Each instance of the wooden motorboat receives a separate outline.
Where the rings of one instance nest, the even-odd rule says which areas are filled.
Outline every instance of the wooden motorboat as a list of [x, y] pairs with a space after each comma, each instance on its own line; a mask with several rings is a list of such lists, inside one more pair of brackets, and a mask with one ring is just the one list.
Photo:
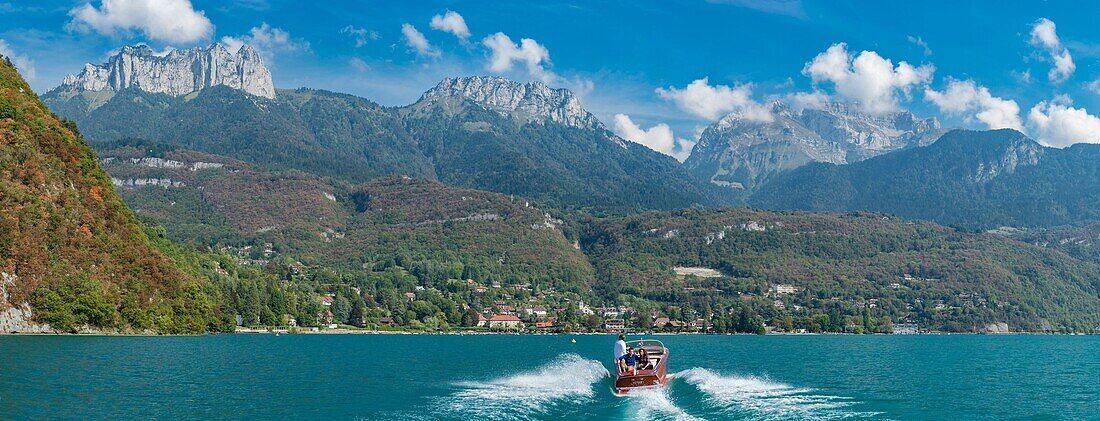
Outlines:
[[626, 343], [628, 350], [635, 349], [644, 349], [650, 362], [644, 366], [638, 365], [634, 371], [624, 370], [617, 361], [615, 365], [617, 373], [614, 389], [615, 394], [624, 395], [634, 390], [655, 388], [667, 386], [667, 363], [670, 351], [658, 340], [634, 340]]

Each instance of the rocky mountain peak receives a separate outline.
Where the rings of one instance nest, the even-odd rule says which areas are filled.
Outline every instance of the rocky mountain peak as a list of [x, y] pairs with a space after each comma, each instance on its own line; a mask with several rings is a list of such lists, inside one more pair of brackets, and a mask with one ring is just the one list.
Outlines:
[[157, 54], [152, 48], [143, 44], [124, 47], [102, 65], [87, 64], [79, 74], [67, 76], [60, 87], [55, 90], [62, 93], [75, 94], [88, 91], [118, 91], [132, 87], [148, 92], [180, 96], [218, 85], [223, 85], [265, 98], [275, 98], [275, 92], [270, 73], [264, 64], [261, 56], [250, 46], [243, 46], [235, 53], [231, 53], [220, 44], [215, 43], [207, 47], [171, 51], [166, 54]]
[[446, 78], [422, 96], [418, 103], [431, 103], [443, 101], [464, 100], [472, 102], [506, 115], [528, 121], [553, 122], [580, 128], [604, 128], [598, 119], [582, 107], [580, 102], [572, 92], [566, 89], [555, 89], [536, 81], [522, 83], [500, 77], [484, 76], [471, 76], [473, 77]]
[[815, 108], [795, 109], [776, 99], [767, 105], [773, 118], [766, 120], [736, 112], [727, 115], [704, 130], [699, 141], [685, 165], [699, 176], [721, 185], [751, 189], [771, 174], [796, 168], [811, 162], [826, 162], [840, 164], [858, 161], [888, 152], [931, 143], [942, 134], [939, 122], [934, 118], [922, 119], [906, 111], [876, 115], [862, 113], [857, 108], [841, 102], [830, 102]]

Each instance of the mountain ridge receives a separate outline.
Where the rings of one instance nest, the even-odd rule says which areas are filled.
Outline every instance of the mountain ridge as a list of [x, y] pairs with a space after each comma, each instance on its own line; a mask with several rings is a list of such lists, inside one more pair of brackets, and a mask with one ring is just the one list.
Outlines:
[[1086, 222], [1100, 218], [1094, 206], [1100, 199], [1096, 192], [1100, 185], [1100, 148], [1096, 145], [1078, 145], [1063, 149], [1045, 147], [1013, 129], [990, 131], [953, 130], [931, 145], [901, 151], [846, 165], [821, 163], [810, 165], [780, 175], [750, 197], [750, 204], [767, 208], [830, 211], [868, 210], [886, 212], [909, 218], [924, 219], [971, 229], [989, 229], [1004, 225], [1019, 227], [1047, 227]]
[[261, 56], [249, 45], [244, 45], [235, 53], [228, 52], [219, 42], [209, 46], [182, 50], [173, 50], [165, 54], [158, 54], [146, 45], [124, 46], [104, 64], [86, 64], [80, 73], [67, 75], [62, 84], [50, 91], [58, 95], [73, 95], [98, 92], [116, 92], [132, 87], [151, 93], [162, 93], [174, 96], [187, 95], [212, 86], [228, 86], [256, 96], [273, 99], [275, 91], [270, 72], [264, 64]]
[[942, 132], [938, 121], [934, 118], [921, 119], [908, 112], [895, 112], [877, 116], [862, 113], [843, 103], [830, 102], [815, 108], [794, 109], [777, 99], [769, 104], [770, 120], [735, 112], [728, 114], [705, 129], [684, 165], [698, 176], [716, 184], [750, 191], [763, 184], [773, 175], [814, 162], [825, 162], [840, 164], [859, 161], [877, 155], [933, 142]]

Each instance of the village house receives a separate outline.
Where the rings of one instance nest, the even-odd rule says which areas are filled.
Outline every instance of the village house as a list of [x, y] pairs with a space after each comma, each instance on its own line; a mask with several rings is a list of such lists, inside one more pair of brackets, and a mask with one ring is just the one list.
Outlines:
[[540, 306], [536, 306], [531, 309], [533, 314], [536, 316], [541, 317], [545, 317], [547, 314], [547, 309], [544, 307]]
[[413, 292], [408, 292], [404, 294], [409, 300], [411, 302], [415, 301], [416, 297], [416, 294]]
[[542, 321], [544, 322], [536, 322], [536, 328], [543, 329], [549, 329], [555, 327], [554, 322], [546, 321]]
[[479, 327], [485, 327], [488, 323], [489, 319], [482, 315], [483, 314], [478, 314], [478, 320], [476, 326]]
[[383, 317], [379, 319], [379, 324], [388, 326], [394, 324], [394, 319], [391, 317], [386, 316], [388, 317]]
[[786, 307], [785, 303], [781, 300], [777, 300], [779, 299], [773, 301], [773, 306], [778, 310], [784, 310], [787, 308]]
[[332, 294], [326, 294], [321, 297], [321, 299], [322, 305], [327, 306], [331, 306], [334, 300], [334, 298]]
[[614, 332], [625, 331], [625, 321], [622, 319], [607, 319], [604, 324], [604, 328], [609, 331]]
[[514, 315], [504, 314], [494, 315], [488, 321], [490, 329], [518, 329], [522, 327], [522, 321]]
[[654, 329], [661, 329], [666, 328], [670, 322], [670, 319], [666, 317], [658, 317], [653, 320], [652, 327]]

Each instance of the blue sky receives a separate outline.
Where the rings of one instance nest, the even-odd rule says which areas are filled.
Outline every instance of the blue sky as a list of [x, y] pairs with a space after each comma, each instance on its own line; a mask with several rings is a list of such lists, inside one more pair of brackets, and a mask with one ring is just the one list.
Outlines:
[[1100, 34], [1094, 30], [1100, 4], [1092, 2], [855, 2], [778, 0], [533, 2], [527, 1], [355, 1], [60, 0], [0, 3], [0, 52], [13, 57], [39, 93], [59, 85], [65, 74], [78, 72], [85, 62], [101, 63], [123, 44], [145, 43], [157, 49], [252, 42], [268, 60], [277, 88], [311, 87], [356, 94], [388, 106], [414, 102], [420, 94], [447, 76], [497, 74], [520, 80], [538, 80], [577, 91], [586, 107], [619, 134], [683, 159], [700, 129], [730, 111], [767, 118], [766, 102], [773, 98], [810, 107], [825, 99], [853, 102], [872, 114], [903, 110], [941, 119], [945, 125], [975, 128], [1014, 127], [1053, 147], [1100, 140]]

